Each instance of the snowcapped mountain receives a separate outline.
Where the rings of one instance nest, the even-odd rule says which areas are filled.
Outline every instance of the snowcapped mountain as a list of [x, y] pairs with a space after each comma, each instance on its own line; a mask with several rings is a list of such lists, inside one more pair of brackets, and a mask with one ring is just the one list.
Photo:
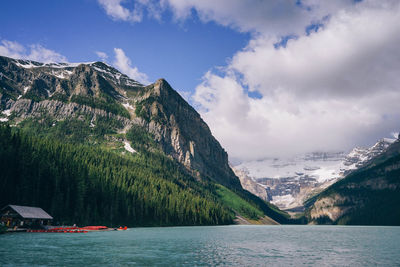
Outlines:
[[39, 69], [41, 73], [45, 73], [61, 79], [68, 79], [73, 73], [74, 68], [83, 65], [89, 66], [99, 72], [103, 78], [110, 80], [118, 85], [133, 86], [144, 86], [136, 81], [123, 74], [113, 67], [103, 62], [91, 62], [69, 63], [42, 63], [29, 60], [15, 59], [10, 59], [16, 66], [21, 67], [25, 69]]
[[384, 139], [379, 140], [376, 144], [369, 148], [365, 148], [357, 147], [352, 150], [345, 158], [344, 162], [343, 163], [347, 168], [348, 169], [356, 169], [362, 166], [366, 162], [374, 158], [384, 152], [396, 139], [386, 138], [382, 138]]
[[[309, 196], [319, 192], [343, 177], [353, 170], [357, 169], [373, 158], [384, 152], [396, 139], [383, 138], [371, 147], [367, 148], [356, 147], [350, 153], [340, 152], [315, 152], [287, 159], [274, 158], [270, 158], [254, 161], [244, 162], [233, 167], [238, 170], [247, 175], [241, 177], [241, 182], [243, 187], [264, 199], [268, 199], [272, 203], [282, 209], [293, 210], [303, 210], [303, 203]], [[257, 187], [261, 186], [266, 190], [267, 198], [263, 192], [259, 194], [260, 189], [254, 191], [255, 185], [256, 182]], [[253, 183], [245, 180], [250, 178]]]

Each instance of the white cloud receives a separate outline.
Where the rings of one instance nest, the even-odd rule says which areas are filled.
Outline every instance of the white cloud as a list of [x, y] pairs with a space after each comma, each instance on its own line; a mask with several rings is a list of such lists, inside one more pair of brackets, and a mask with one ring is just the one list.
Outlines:
[[133, 22], [141, 22], [146, 12], [149, 17], [159, 20], [161, 19], [161, 13], [163, 9], [160, 2], [155, 0], [138, 0], [134, 1], [120, 0], [98, 0], [98, 2], [103, 8], [110, 17], [114, 20], [119, 20]]
[[[274, 34], [278, 31], [282, 34], [293, 33], [303, 30], [303, 25], [309, 23], [313, 20], [320, 19], [319, 8], [316, 4], [312, 12], [298, 5], [295, 0], [287, 1], [263, 0], [250, 0], [246, 1], [240, 0], [203, 0], [201, 1], [195, 0], [109, 0], [98, 0], [98, 2], [112, 19], [117, 20], [136, 22], [141, 22], [146, 13], [148, 17], [161, 20], [163, 12], [167, 11], [171, 11], [176, 21], [183, 21], [191, 17], [193, 9], [203, 22], [214, 21], [224, 26], [228, 26], [243, 32], [258, 32], [258, 29], [263, 28], [264, 35], [267, 31]], [[341, 0], [337, 3], [350, 2], [354, 0]], [[340, 4], [331, 4], [330, 8], [336, 7]]]
[[102, 61], [106, 61], [108, 59], [108, 55], [104, 52], [99, 51], [95, 51], [95, 53]]
[[124, 51], [120, 48], [114, 48], [115, 55], [115, 59], [114, 64], [118, 69], [127, 75], [131, 78], [145, 85], [150, 83], [148, 80], [148, 76], [144, 73], [140, 72], [137, 67], [132, 67], [131, 64], [131, 60], [125, 55]]
[[46, 63], [53, 62], [66, 62], [68, 61], [66, 57], [52, 50], [45, 48], [40, 45], [36, 44], [30, 46], [30, 53], [31, 54], [27, 55], [27, 58], [32, 60]]
[[47, 63], [54, 62], [67, 62], [67, 58], [64, 56], [52, 50], [45, 48], [41, 45], [37, 44], [30, 45], [28, 49], [22, 45], [17, 42], [10, 41], [6, 40], [2, 40], [0, 46], [0, 55], [14, 58], [23, 59], [27, 59], [35, 61]]
[[[0, 45], [0, 55], [20, 59], [24, 59], [36, 61], [45, 63], [58, 62], [68, 62], [66, 57], [52, 50], [45, 48], [38, 44], [28, 45], [30, 46], [26, 47], [16, 42], [5, 40], [1, 40]], [[149, 84], [148, 76], [144, 73], [140, 72], [137, 67], [131, 67], [131, 60], [127, 57], [122, 49], [118, 48], [114, 48], [115, 58], [114, 64], [116, 68], [117, 68], [131, 78], [144, 84]], [[104, 61], [109, 57], [106, 53], [99, 51], [95, 51], [96, 55]]]
[[[253, 39], [245, 49], [235, 54], [222, 76], [208, 72], [204, 77], [203, 83], [197, 87], [194, 99], [197, 103], [203, 117], [209, 125], [215, 135], [232, 157], [242, 159], [253, 159], [265, 157], [284, 156], [318, 150], [343, 150], [370, 143], [400, 128], [400, 53], [397, 46], [400, 41], [400, 3], [393, 1], [365, 1], [353, 7], [341, 10], [333, 14], [322, 30], [308, 36], [304, 34], [297, 39], [289, 41], [286, 48], [274, 49], [275, 39], [266, 35], [259, 35]], [[254, 99], [247, 96], [246, 88], [251, 91], [258, 91], [262, 94], [262, 99]]]
[[230, 67], [243, 74], [246, 82], [253, 88], [258, 88], [264, 94], [278, 93], [282, 91], [290, 91], [300, 97], [308, 96], [313, 98], [326, 97], [339, 97], [344, 96], [357, 97], [383, 90], [397, 90], [400, 79], [399, 73], [395, 71], [399, 66], [400, 54], [397, 49], [400, 41], [400, 8], [397, 4], [391, 9], [368, 8], [361, 10], [343, 11], [338, 13], [325, 25], [325, 29], [308, 36], [304, 35], [295, 40], [290, 41], [285, 49], [274, 49], [273, 40], [265, 38], [258, 38], [252, 41], [247, 48], [234, 56]]
[[1, 42], [0, 49], [0, 55], [15, 58], [22, 58], [22, 56], [21, 55], [25, 53], [26, 49], [21, 45], [19, 43], [6, 40], [2, 40]]
[[260, 33], [260, 28], [263, 34], [277, 35], [295, 34], [304, 31], [304, 26], [314, 21], [318, 21], [326, 14], [347, 6], [354, 4], [354, 0], [323, 1], [321, 5], [321, 0], [302, 0], [301, 2], [296, 0], [283, 1], [269, 0], [249, 0], [245, 1], [241, 0], [203, 0], [201, 1], [195, 0], [98, 0], [98, 2], [112, 19], [117, 20], [141, 22], [146, 13], [148, 17], [161, 20], [163, 12], [167, 11], [171, 11], [176, 21], [183, 21], [191, 17], [195, 10], [198, 17], [204, 22], [214, 21], [221, 25], [231, 27], [240, 31], [247, 32]]
[[141, 21], [141, 17], [134, 16], [129, 9], [125, 8], [120, 4], [125, 1], [121, 0], [98, 0], [99, 4], [103, 7], [107, 14], [108, 15], [115, 20], [119, 20], [128, 21], [130, 20], [136, 22]]
[[[193, 97], [198, 109], [217, 138], [233, 158], [246, 159], [290, 155], [317, 150], [343, 150], [370, 143], [398, 129], [400, 122], [400, 53], [398, 47], [400, 40], [400, 2], [396, 0], [365, 0], [358, 2], [351, 0], [324, 1], [320, 0], [285, 1], [233, 0], [161, 0], [157, 1], [141, 0], [131, 5], [129, 12], [138, 12], [142, 16], [145, 9], [150, 17], [161, 18], [161, 14], [167, 10], [171, 11], [176, 21], [185, 21], [195, 14], [205, 23], [210, 21], [243, 32], [250, 32], [252, 37], [247, 47], [235, 54], [227, 66], [217, 73], [210, 71], [205, 74]], [[286, 47], [275, 49], [274, 44], [286, 35], [296, 35], [296, 39], [289, 40]], [[305, 29], [308, 25], [324, 23], [317, 31], [307, 35]], [[260, 92], [262, 99], [255, 99], [248, 96], [248, 91]]]
[[224, 26], [229, 26], [242, 31], [258, 32], [259, 28], [263, 28], [264, 33], [268, 31], [275, 34], [277, 31], [294, 32], [298, 30], [297, 26], [294, 22], [310, 20], [311, 12], [296, 5], [296, 1], [267, 1], [251, 0], [247, 1], [237, 0], [219, 0], [221, 1], [207, 0], [198, 1], [194, 0], [164, 0], [164, 5], [168, 6], [173, 12], [176, 19], [180, 20], [188, 18], [192, 14], [192, 10], [196, 10], [199, 17], [203, 22], [214, 21]]

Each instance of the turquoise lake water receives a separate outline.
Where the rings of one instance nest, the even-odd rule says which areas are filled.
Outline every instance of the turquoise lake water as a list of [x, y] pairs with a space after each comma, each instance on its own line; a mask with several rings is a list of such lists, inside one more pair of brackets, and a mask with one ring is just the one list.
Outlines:
[[400, 227], [329, 226], [218, 226], [214, 227], [177, 227], [155, 228], [133, 228], [126, 231], [95, 232], [83, 234], [63, 233], [24, 233], [6, 234], [0, 236], [0, 266], [124, 266], [128, 265], [147, 266], [157, 265], [162, 266], [400, 266]]

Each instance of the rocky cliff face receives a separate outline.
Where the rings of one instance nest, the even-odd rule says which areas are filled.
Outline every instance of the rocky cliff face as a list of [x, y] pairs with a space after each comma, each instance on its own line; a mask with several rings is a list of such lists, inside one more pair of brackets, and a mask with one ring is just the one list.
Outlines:
[[247, 175], [249, 173], [244, 170], [240, 170], [233, 168], [232, 168], [236, 176], [238, 177], [243, 188], [255, 195], [266, 201], [271, 201], [272, 199], [268, 194], [266, 188], [262, 185], [257, 182]]
[[119, 132], [124, 133], [133, 125], [138, 125], [144, 128], [153, 135], [156, 142], [160, 144], [164, 152], [185, 166], [189, 172], [199, 179], [212, 179], [230, 187], [240, 187], [240, 183], [228, 164], [228, 156], [217, 140], [212, 135], [210, 130], [197, 112], [162, 78], [153, 84], [145, 86], [131, 79], [110, 66], [101, 62], [85, 63], [57, 63], [45, 64], [37, 62], [0, 57], [0, 122], [7, 122], [17, 125], [28, 118], [38, 118], [44, 114], [58, 120], [62, 120], [72, 117], [89, 117], [91, 125], [100, 117], [118, 121], [117, 127]]
[[364, 166], [360, 169], [350, 174], [340, 181], [334, 184], [318, 195], [309, 200], [306, 204], [307, 208], [306, 215], [311, 223], [324, 224], [343, 224], [400, 225], [400, 142], [398, 141], [388, 147], [385, 152], [372, 159]]
[[10, 100], [8, 106], [10, 108], [2, 112], [13, 114], [14, 120], [20, 121], [26, 118], [33, 117], [40, 117], [44, 113], [50, 114], [56, 119], [61, 120], [69, 117], [73, 117], [79, 114], [86, 114], [92, 116], [93, 120], [96, 120], [97, 117], [107, 117], [122, 122], [124, 126], [130, 125], [131, 121], [125, 117], [119, 116], [101, 109], [94, 108], [86, 105], [81, 105], [73, 102], [67, 103], [62, 102], [57, 100], [45, 100], [38, 102], [36, 102], [30, 99], [18, 99], [16, 102], [11, 101]]
[[144, 124], [155, 137], [158, 142], [162, 144], [163, 150], [183, 164], [194, 173], [196, 177], [210, 178], [224, 184], [236, 187], [240, 187], [240, 183], [228, 164], [228, 156], [217, 140], [213, 137], [209, 128], [199, 115], [164, 79], [160, 79], [153, 84], [146, 87], [148, 93], [136, 103], [135, 115], [138, 116], [144, 120]]

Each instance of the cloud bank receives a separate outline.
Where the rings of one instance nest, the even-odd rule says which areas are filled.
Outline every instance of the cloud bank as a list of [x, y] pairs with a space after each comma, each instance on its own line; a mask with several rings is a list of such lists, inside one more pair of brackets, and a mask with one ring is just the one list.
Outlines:
[[[356, 145], [368, 145], [392, 132], [398, 131], [400, 122], [400, 53], [398, 46], [400, 39], [400, 2], [396, 0], [365, 0], [361, 1], [349, 0], [328, 1], [314, 0], [289, 1], [227, 0], [214, 1], [174, 0], [146, 1], [135, 1], [143, 7], [138, 9], [132, 4], [129, 12], [140, 12], [144, 10], [152, 10], [148, 15], [161, 19], [164, 11], [170, 11], [176, 21], [184, 21], [196, 16], [204, 23], [212, 21], [241, 32], [250, 32], [252, 37], [247, 46], [233, 55], [228, 65], [206, 72], [193, 97], [197, 108], [211, 128], [213, 133], [228, 151], [231, 157], [244, 160], [256, 159], [265, 157], [286, 156], [318, 150], [337, 151], [350, 149]], [[119, 19], [125, 20], [122, 13]]]
[[125, 21], [133, 23], [141, 22], [146, 13], [148, 17], [160, 20], [161, 18], [161, 12], [164, 11], [164, 1], [144, 0], [129, 1], [125, 0], [98, 0], [99, 5], [103, 8], [107, 15], [111, 17], [114, 21]]
[[56, 62], [67, 62], [67, 58], [64, 56], [52, 50], [45, 48], [39, 44], [35, 44], [31, 45], [27, 48], [17, 42], [6, 40], [1, 40], [0, 49], [0, 55], [15, 58], [22, 59], [26, 59], [35, 61], [47, 63]]
[[[289, 40], [285, 47], [275, 48], [276, 39], [260, 31], [260, 35], [252, 39], [245, 49], [236, 53], [222, 75], [210, 72], [203, 77], [203, 83], [197, 87], [194, 97], [205, 120], [232, 157], [245, 160], [266, 157], [285, 156], [314, 151], [336, 151], [350, 149], [356, 145], [366, 145], [400, 128], [400, 53], [397, 46], [400, 41], [400, 2], [390, 1], [365, 1], [330, 14], [329, 20], [318, 31], [300, 35], [295, 39]], [[261, 93], [261, 98], [250, 98], [248, 92], [255, 91]]]
[[108, 57], [107, 53], [100, 51], [95, 51], [95, 53], [101, 60], [105, 62], [106, 60], [107, 62]]

